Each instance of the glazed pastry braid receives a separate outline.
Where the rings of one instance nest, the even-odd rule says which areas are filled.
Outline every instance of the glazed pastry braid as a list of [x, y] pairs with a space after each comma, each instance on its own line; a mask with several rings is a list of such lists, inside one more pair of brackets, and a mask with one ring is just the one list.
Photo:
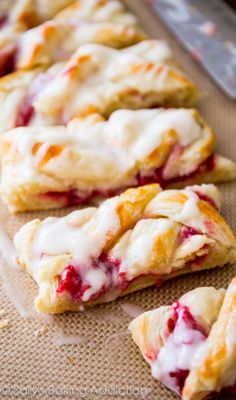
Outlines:
[[0, 123], [0, 132], [19, 126], [34, 125], [61, 125], [80, 115], [84, 115], [94, 112], [98, 112], [105, 116], [120, 108], [136, 109], [164, 105], [178, 106], [191, 104], [196, 97], [196, 86], [178, 69], [173, 65], [171, 50], [165, 42], [156, 40], [145, 40], [136, 45], [120, 50], [113, 49], [102, 45], [90, 44], [81, 46], [66, 64], [58, 63], [49, 68], [43, 67], [39, 70], [17, 72], [0, 79], [0, 104], [3, 116]]
[[160, 280], [165, 280], [181, 274], [222, 266], [236, 261], [236, 243], [234, 234], [219, 213], [217, 209], [219, 205], [219, 192], [214, 185], [191, 186], [183, 190], [171, 190], [161, 191], [159, 185], [152, 184], [126, 191], [119, 196], [108, 199], [97, 208], [87, 208], [73, 212], [62, 218], [49, 217], [42, 221], [36, 219], [24, 225], [16, 235], [14, 241], [19, 254], [18, 263], [27, 269], [39, 286], [39, 292], [35, 302], [37, 310], [50, 313], [59, 313], [70, 310], [78, 311], [83, 307], [111, 301], [128, 293], [156, 284], [160, 284]]
[[226, 291], [222, 289], [218, 290], [212, 287], [201, 287], [188, 292], [172, 305], [159, 307], [155, 310], [146, 312], [132, 321], [129, 327], [133, 338], [145, 359], [151, 366], [153, 376], [172, 390], [179, 394], [183, 400], [221, 399], [224, 393], [236, 393], [236, 338], [235, 334], [236, 324], [236, 279], [234, 278]]
[[[1, 0], [0, 5], [0, 9], [1, 31], [9, 29], [13, 23], [17, 23], [21, 24], [25, 30], [32, 27], [37, 25], [51, 18], [61, 11], [64, 8], [70, 5], [74, 0], [12, 0]], [[76, 0], [76, 4], [82, 3]], [[95, 3], [95, 1], [90, 1], [90, 3]]]
[[51, 18], [57, 13], [72, 2], [72, 0], [1, 0], [0, 3], [0, 77], [10, 72], [16, 67], [15, 63], [18, 50], [20, 46], [21, 37], [24, 36], [24, 32], [28, 29], [38, 25]]
[[129, 26], [139, 25], [136, 16], [128, 12], [122, 1], [116, 0], [76, 0], [70, 5], [65, 8], [55, 16], [55, 19], [61, 19], [66, 20], [72, 17], [87, 21], [93, 21], [97, 22], [110, 21], [121, 24]]
[[10, 72], [23, 68], [32, 68], [40, 65], [52, 63], [68, 59], [79, 46], [85, 43], [98, 43], [117, 48], [125, 47], [136, 43], [145, 38], [143, 31], [138, 27], [136, 18], [132, 15], [128, 13], [119, 1], [84, 0], [73, 3], [69, 8], [62, 11], [55, 19], [49, 20], [34, 28], [24, 31], [24, 23], [22, 29], [14, 26], [14, 30], [10, 35], [8, 27], [5, 35], [0, 30], [0, 71], [2, 76]]
[[113, 113], [107, 121], [100, 115], [94, 114], [71, 121], [67, 127], [31, 127], [17, 128], [1, 136], [0, 143], [0, 151], [2, 168], [1, 181], [1, 190], [2, 198], [12, 212], [19, 211], [56, 208], [86, 203], [117, 194], [127, 187], [134, 187], [149, 183], [159, 183], [163, 187], [182, 187], [188, 184], [231, 180], [236, 174], [236, 166], [232, 161], [214, 154], [215, 140], [214, 134], [196, 110], [186, 109], [147, 109], [135, 111], [119, 110]]

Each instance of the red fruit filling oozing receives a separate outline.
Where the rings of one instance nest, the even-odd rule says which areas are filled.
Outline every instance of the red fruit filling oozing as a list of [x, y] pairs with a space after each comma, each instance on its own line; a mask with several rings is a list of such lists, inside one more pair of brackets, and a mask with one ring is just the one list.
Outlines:
[[1, 29], [5, 26], [8, 21], [8, 16], [6, 15], [1, 15], [0, 18], [0, 29]]
[[[192, 332], [196, 331], [200, 333], [200, 337], [203, 342], [207, 338], [207, 334], [205, 330], [198, 322], [191, 313], [188, 307], [184, 305], [177, 301], [172, 305], [174, 314], [169, 320], [167, 324], [169, 330], [168, 335], [170, 340], [172, 340], [176, 327], [183, 326], [185, 331], [191, 332], [188, 339], [188, 335], [183, 335], [182, 342], [177, 344], [174, 342], [176, 347], [180, 347], [181, 344], [186, 346], [196, 343], [196, 339]], [[190, 370], [178, 368], [174, 371], [169, 371], [169, 376], [175, 380], [175, 385], [177, 389], [178, 393], [182, 393], [185, 381], [189, 373]]]
[[190, 227], [184, 226], [181, 230], [179, 238], [180, 243], [181, 243], [190, 238], [190, 237], [194, 235], [198, 235], [202, 233], [201, 232], [193, 227]]
[[82, 283], [80, 275], [76, 273], [74, 266], [70, 265], [68, 266], [67, 266], [65, 270], [64, 277], [62, 278], [61, 279], [57, 288], [57, 293], [61, 293], [65, 291], [69, 292], [73, 298], [74, 297], [78, 295], [76, 294], [79, 293], [81, 286]]
[[65, 291], [70, 293], [70, 294], [74, 299], [78, 299], [79, 300], [83, 295], [85, 291], [91, 287], [91, 285], [87, 284], [83, 284], [82, 281], [80, 274], [76, 272], [74, 266], [70, 265], [68, 266], [67, 266], [64, 272], [64, 276], [61, 279], [57, 288], [57, 293], [61, 293]]
[[9, 45], [4, 48], [0, 50], [0, 77], [1, 77], [10, 73], [14, 72], [15, 68], [17, 52], [16, 47], [13, 45]]
[[177, 387], [180, 394], [181, 393], [182, 393], [185, 382], [186, 379], [189, 373], [189, 370], [188, 370], [179, 369], [174, 372], [171, 372], [170, 375], [171, 378], [175, 378]]
[[[126, 186], [111, 190], [93, 190], [89, 192], [80, 192], [76, 189], [72, 188], [64, 192], [51, 191], [41, 194], [40, 197], [46, 197], [66, 207], [70, 206], [79, 205], [90, 202], [93, 198], [107, 198], [119, 194], [128, 187]], [[187, 175], [166, 180], [163, 176], [164, 166], [151, 171], [148, 175], [143, 175], [139, 172], [135, 178], [135, 183], [128, 186], [136, 187], [152, 183], [159, 183], [164, 188], [171, 184], [183, 182], [188, 179], [196, 177], [200, 174], [207, 171], [211, 171], [215, 167], [214, 155], [211, 155], [208, 159], [203, 162], [195, 171]], [[19, 113], [15, 126], [26, 126], [30, 121], [34, 113], [33, 106], [27, 103], [23, 104], [22, 109]], [[208, 202], [215, 207], [214, 201], [206, 195], [200, 192], [196, 192], [199, 198]], [[169, 160], [172, 156], [170, 154]], [[176, 150], [172, 151], [176, 153]]]
[[[78, 268], [72, 265], [68, 265], [65, 269], [63, 274], [59, 279], [59, 283], [56, 290], [57, 294], [61, 294], [65, 292], [69, 293], [74, 300], [80, 301], [87, 290], [91, 288], [91, 284], [85, 280], [83, 280]], [[107, 276], [107, 280], [106, 284], [90, 297], [89, 300], [92, 300], [104, 294], [112, 287], [116, 289], [120, 288], [121, 289], [127, 285], [119, 279], [119, 272], [120, 260], [113, 260], [107, 256], [102, 254], [97, 260], [92, 260], [90, 268], [96, 269], [101, 267], [101, 265]]]
[[41, 197], [45, 197], [62, 205], [63, 206], [68, 207], [72, 206], [79, 205], [90, 202], [92, 199], [100, 197], [104, 198], [108, 198], [113, 196], [117, 194], [118, 190], [117, 192], [111, 191], [99, 191], [97, 190], [86, 193], [79, 192], [75, 189], [70, 189], [70, 190], [62, 192], [52, 191], [47, 192], [40, 195]]
[[91, 197], [88, 195], [84, 194], [84, 196], [78, 194], [76, 190], [74, 189], [70, 189], [72, 190], [64, 191], [65, 192], [50, 191], [43, 194], [42, 196], [61, 204], [63, 206], [70, 207], [68, 206], [79, 205], [85, 203], [89, 201]]
[[[185, 226], [181, 229], [179, 237], [179, 244], [181, 244], [185, 241], [187, 240], [191, 237], [195, 235], [201, 235], [202, 233], [201, 231], [193, 227], [189, 227]], [[209, 248], [207, 244], [206, 244], [201, 248], [202, 252], [204, 249], [204, 253], [201, 255], [197, 255], [190, 261], [185, 265], [188, 266], [192, 267], [193, 270], [195, 266], [196, 270], [203, 262], [209, 254]]]
[[182, 304], [178, 301], [177, 301], [172, 305], [176, 322], [176, 323], [180, 323], [182, 321], [184, 322], [187, 327], [187, 328], [201, 332], [201, 333], [206, 339], [207, 335], [205, 329], [202, 327], [194, 317], [190, 311], [188, 307]]
[[199, 191], [194, 191], [200, 199], [204, 201], [209, 203], [212, 206], [217, 209], [218, 209], [217, 205], [215, 204], [214, 200], [205, 194]]
[[34, 108], [31, 102], [26, 100], [24, 101], [23, 100], [18, 111], [18, 113], [15, 122], [15, 127], [28, 126], [34, 114]]
[[214, 155], [211, 155], [199, 166], [196, 169], [196, 170], [189, 174], [175, 177], [176, 178], [166, 179], [164, 178], [163, 173], [165, 167], [166, 166], [155, 169], [152, 173], [147, 175], [143, 175], [139, 173], [136, 178], [137, 180], [137, 186], [146, 185], [144, 184], [153, 183], [159, 183], [162, 188], [166, 188], [168, 185], [173, 184], [177, 184], [193, 178], [196, 178], [205, 172], [209, 172], [214, 169], [215, 165], [215, 159]]

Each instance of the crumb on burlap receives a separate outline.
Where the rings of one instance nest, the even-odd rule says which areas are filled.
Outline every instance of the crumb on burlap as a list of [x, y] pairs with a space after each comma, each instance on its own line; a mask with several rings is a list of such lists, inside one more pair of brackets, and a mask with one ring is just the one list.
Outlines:
[[67, 361], [71, 364], [74, 364], [74, 358], [72, 356], [68, 355], [67, 357]]
[[8, 328], [9, 326], [9, 320], [7, 319], [2, 319], [4, 320], [0, 320], [0, 329]]
[[44, 325], [43, 326], [39, 328], [39, 329], [34, 332], [35, 336], [38, 337], [46, 333], [47, 329], [47, 327], [48, 326]]

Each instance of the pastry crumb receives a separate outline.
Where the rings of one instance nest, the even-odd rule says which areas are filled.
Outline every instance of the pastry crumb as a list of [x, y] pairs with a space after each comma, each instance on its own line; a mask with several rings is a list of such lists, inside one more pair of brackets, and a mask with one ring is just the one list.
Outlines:
[[43, 325], [45, 326], [43, 326], [39, 329], [34, 332], [35, 336], [38, 337], [46, 333], [47, 329], [47, 326]]
[[67, 355], [67, 360], [70, 364], [74, 364], [74, 358], [73, 357], [69, 355], [68, 357]]
[[4, 320], [0, 320], [0, 329], [8, 328], [9, 326], [9, 320], [7, 319], [2, 319]]

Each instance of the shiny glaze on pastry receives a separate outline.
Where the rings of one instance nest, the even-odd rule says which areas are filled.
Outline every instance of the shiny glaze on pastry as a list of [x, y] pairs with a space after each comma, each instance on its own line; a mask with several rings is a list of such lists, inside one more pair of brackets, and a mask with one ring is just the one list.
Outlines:
[[110, 301], [129, 293], [181, 274], [222, 266], [236, 260], [236, 244], [234, 235], [218, 211], [219, 201], [219, 193], [215, 185], [206, 185], [189, 187], [183, 190], [170, 190], [162, 191], [158, 185], [147, 185], [136, 189], [129, 189], [120, 195], [107, 200], [97, 208], [87, 208], [73, 212], [62, 218], [49, 217], [42, 222], [38, 219], [32, 221], [22, 227], [15, 237], [15, 244], [19, 254], [18, 262], [29, 271], [39, 286], [39, 293], [35, 301], [36, 308], [42, 312], [57, 313], [69, 310], [79, 311], [82, 306], [89, 306]]
[[[84, 43], [98, 43], [119, 48], [136, 43], [145, 37], [144, 34], [138, 26], [136, 18], [125, 10], [125, 7], [117, 0], [104, 1], [98, 0], [83, 0], [74, 2], [66, 0], [53, 0], [50, 2], [47, 0], [20, 0], [11, 12], [10, 16], [5, 15], [3, 11], [2, 24], [0, 18], [0, 77], [8, 73], [23, 68], [32, 68], [41, 64], [46, 64], [68, 59], [78, 46]], [[66, 8], [53, 19], [50, 19], [50, 14], [54, 14], [67, 4], [72, 3], [70, 7]], [[43, 23], [39, 25], [40, 19]]]
[[[171, 60], [172, 56], [171, 50], [165, 42], [156, 40], [145, 40], [136, 45], [120, 50], [113, 49], [106, 46], [95, 44], [82, 45], [67, 63], [57, 63], [49, 68], [41, 67], [36, 71], [20, 71], [0, 79], [0, 104], [5, 119], [0, 124], [0, 132], [22, 125], [59, 125], [68, 123], [73, 118], [91, 113], [98, 112], [106, 117], [116, 109], [123, 108], [135, 109], [165, 105], [177, 106], [188, 105], [196, 99], [196, 87], [181, 71], [174, 66]], [[25, 119], [21, 117], [26, 107], [31, 107], [33, 111], [31, 118]]]
[[[128, 187], [134, 187], [149, 183], [158, 183], [163, 187], [178, 187], [195, 183], [226, 181], [235, 177], [236, 167], [232, 161], [214, 154], [215, 139], [214, 134], [196, 110], [186, 109], [146, 109], [137, 111], [119, 110], [113, 113], [107, 121], [98, 113], [72, 120], [67, 127], [31, 127], [17, 128], [1, 136], [0, 149], [2, 167], [1, 188], [2, 197], [12, 211], [32, 210], [39, 208], [44, 209], [82, 204], [97, 200], [97, 198], [106, 198], [116, 194]], [[25, 112], [25, 118], [30, 115]]]
[[222, 393], [236, 393], [236, 341], [235, 337], [236, 317], [236, 279], [233, 279], [227, 290], [210, 287], [201, 287], [188, 292], [172, 305], [159, 307], [155, 310], [146, 312], [131, 322], [129, 328], [135, 341], [144, 357], [151, 367], [153, 376], [172, 390], [179, 394], [183, 400], [220, 399]]

